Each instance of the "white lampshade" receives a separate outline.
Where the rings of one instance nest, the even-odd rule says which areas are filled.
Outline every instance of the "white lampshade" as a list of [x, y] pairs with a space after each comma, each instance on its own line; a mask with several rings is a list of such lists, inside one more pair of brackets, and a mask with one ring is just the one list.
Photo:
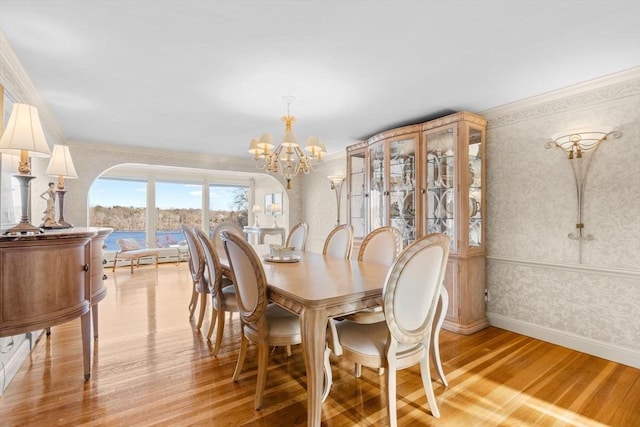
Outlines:
[[0, 139], [0, 151], [4, 153], [15, 154], [21, 154], [22, 151], [26, 151], [29, 157], [50, 157], [51, 153], [42, 128], [37, 108], [31, 105], [15, 103], [13, 106], [12, 112], [7, 125]]
[[315, 154], [321, 150], [320, 142], [318, 138], [315, 136], [311, 136], [309, 137], [308, 137], [306, 145], [305, 150], [310, 152], [315, 155]]
[[261, 213], [262, 211], [261, 205], [257, 204], [253, 205], [252, 211], [255, 213]]
[[53, 148], [53, 153], [48, 165], [45, 174], [49, 176], [55, 176], [67, 178], [69, 179], [78, 178], [70, 153], [69, 147], [65, 145], [61, 145], [55, 144]]
[[258, 145], [259, 140], [255, 138], [253, 138], [250, 144], [250, 148], [249, 148], [248, 152], [253, 154], [256, 155], [260, 153], [262, 151]]
[[268, 151], [274, 148], [273, 140], [271, 135], [267, 133], [263, 133], [259, 139], [257, 146], [262, 149]]
[[19, 172], [18, 169], [18, 165], [20, 161], [20, 157], [16, 155], [3, 153], [1, 156], [2, 164], [1, 169], [3, 173], [11, 174], [15, 174]]
[[292, 130], [286, 130], [283, 139], [281, 143], [284, 147], [294, 147], [298, 146], [297, 138]]

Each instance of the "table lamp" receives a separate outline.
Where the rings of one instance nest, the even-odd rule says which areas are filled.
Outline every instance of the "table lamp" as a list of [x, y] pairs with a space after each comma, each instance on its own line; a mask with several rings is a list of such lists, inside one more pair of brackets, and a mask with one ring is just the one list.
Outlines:
[[53, 148], [53, 153], [45, 173], [45, 175], [58, 177], [57, 189], [56, 192], [58, 196], [59, 206], [59, 220], [57, 221], [58, 225], [50, 228], [72, 228], [73, 226], [64, 220], [64, 197], [66, 192], [63, 178], [72, 179], [78, 178], [70, 153], [69, 147], [65, 145], [59, 145], [55, 144]]
[[51, 153], [43, 132], [37, 108], [31, 105], [15, 103], [13, 107], [8, 123], [0, 139], [0, 153], [19, 154], [18, 174], [14, 175], [20, 184], [21, 200], [21, 221], [15, 226], [2, 234], [26, 234], [31, 233], [38, 234], [43, 232], [43, 230], [30, 224], [30, 181], [36, 177], [30, 175], [30, 157], [50, 157]]
[[254, 204], [256, 205], [253, 205], [252, 211], [254, 215], [254, 227], [260, 227], [258, 216], [262, 211], [262, 209], [260, 205], [258, 204]]
[[274, 221], [272, 227], [274, 228], [278, 228], [278, 226], [276, 216], [281, 213], [281, 208], [279, 204], [277, 203], [272, 203], [270, 206], [270, 211]]

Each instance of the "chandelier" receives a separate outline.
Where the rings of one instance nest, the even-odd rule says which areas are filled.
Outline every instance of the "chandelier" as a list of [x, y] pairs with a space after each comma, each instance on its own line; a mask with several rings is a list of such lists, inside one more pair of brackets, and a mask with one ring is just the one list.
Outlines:
[[248, 151], [253, 154], [255, 163], [258, 169], [263, 169], [270, 173], [275, 174], [280, 173], [287, 181], [287, 189], [291, 189], [291, 180], [300, 172], [308, 174], [312, 168], [312, 160], [321, 161], [323, 154], [327, 152], [324, 145], [316, 136], [310, 136], [307, 140], [305, 148], [308, 154], [303, 152], [292, 129], [292, 125], [296, 120], [295, 116], [290, 115], [290, 109], [291, 97], [284, 97], [287, 102], [287, 114], [280, 119], [285, 123], [285, 134], [279, 146], [274, 150], [273, 140], [270, 134], [266, 133], [262, 134], [260, 138], [254, 138], [251, 142], [250, 147]]

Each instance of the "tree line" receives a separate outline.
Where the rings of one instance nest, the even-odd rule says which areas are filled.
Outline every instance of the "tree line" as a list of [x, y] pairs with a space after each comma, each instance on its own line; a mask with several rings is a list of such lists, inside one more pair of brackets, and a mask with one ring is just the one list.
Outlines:
[[[96, 227], [107, 227], [122, 231], [139, 231], [145, 229], [147, 209], [138, 207], [111, 206], [107, 207], [98, 205], [90, 208], [90, 225]], [[202, 209], [188, 208], [178, 208], [164, 209], [156, 208], [156, 229], [160, 231], [179, 230], [182, 223], [202, 226]], [[248, 225], [248, 213], [246, 208], [238, 210], [216, 210], [210, 212], [210, 226], [222, 222], [233, 222], [243, 226]]]

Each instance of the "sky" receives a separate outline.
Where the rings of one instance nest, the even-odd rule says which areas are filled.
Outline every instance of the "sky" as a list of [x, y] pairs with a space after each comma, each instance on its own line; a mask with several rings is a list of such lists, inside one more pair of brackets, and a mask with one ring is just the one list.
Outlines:
[[[138, 181], [107, 179], [97, 179], [89, 191], [89, 200], [90, 206], [98, 205], [107, 207], [115, 205], [129, 207], [145, 207], [147, 186], [146, 181]], [[177, 208], [202, 208], [202, 186], [193, 184], [156, 182], [156, 206], [162, 209]], [[231, 210], [233, 203], [233, 186], [217, 186], [211, 187], [210, 198], [211, 210]]]

